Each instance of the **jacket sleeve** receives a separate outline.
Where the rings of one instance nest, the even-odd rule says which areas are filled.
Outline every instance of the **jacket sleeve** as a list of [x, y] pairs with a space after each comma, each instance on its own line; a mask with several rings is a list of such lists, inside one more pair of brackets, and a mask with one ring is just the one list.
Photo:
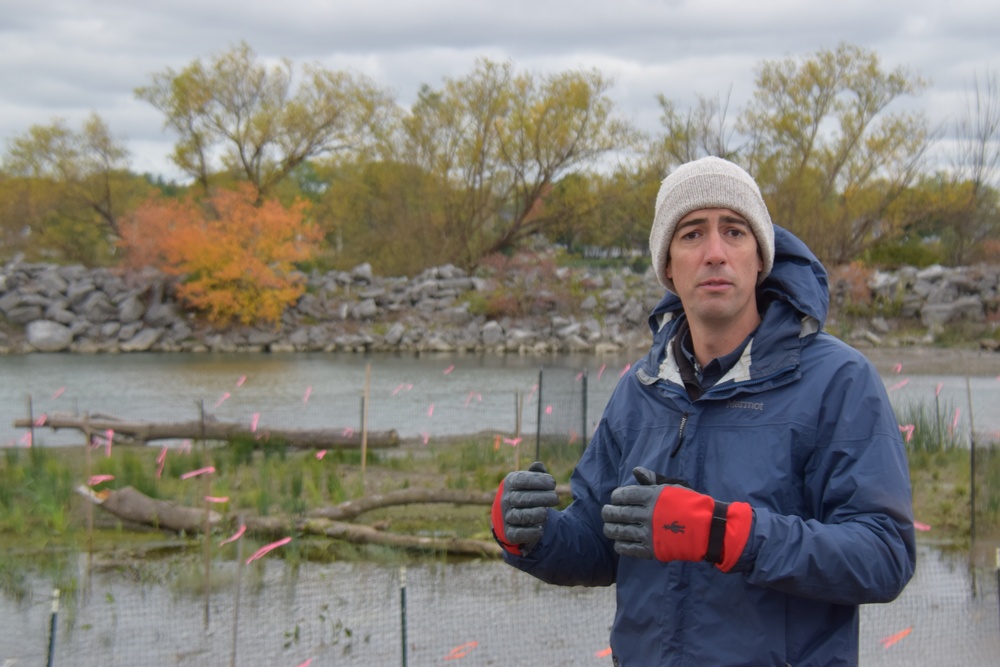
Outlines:
[[912, 576], [915, 566], [915, 542], [908, 465], [898, 423], [883, 385], [874, 368], [867, 361], [842, 365], [821, 396], [815, 449], [806, 467], [805, 478], [807, 517], [783, 515], [762, 507], [754, 507], [754, 524], [748, 545], [735, 569], [742, 570], [750, 583], [798, 596], [839, 604], [858, 604], [890, 601], [897, 597]]
[[603, 523], [600, 515], [602, 506], [607, 503], [616, 481], [620, 450], [606, 424], [606, 420], [602, 419], [587, 449], [573, 472], [571, 483], [573, 502], [562, 511], [549, 509], [541, 541], [526, 556], [516, 556], [505, 552], [504, 558], [508, 563], [550, 584], [565, 585], [603, 586], [614, 583], [618, 555], [614, 551], [612, 542], [603, 535]]

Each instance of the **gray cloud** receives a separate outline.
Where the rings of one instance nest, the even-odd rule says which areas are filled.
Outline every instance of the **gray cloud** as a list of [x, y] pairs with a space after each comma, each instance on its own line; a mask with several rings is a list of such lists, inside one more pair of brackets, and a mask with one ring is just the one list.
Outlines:
[[594, 67], [615, 79], [614, 95], [621, 113], [652, 132], [658, 128], [657, 93], [690, 105], [698, 95], [730, 96], [734, 113], [752, 93], [754, 71], [762, 60], [805, 56], [843, 41], [876, 50], [886, 68], [902, 66], [933, 81], [930, 90], [910, 104], [941, 124], [961, 111], [964, 91], [975, 75], [983, 76], [997, 61], [996, 30], [1000, 25], [1000, 5], [984, 0], [956, 0], [952, 2], [844, 0], [832, 3], [791, 0], [738, 1], [624, 0], [614, 3], [587, 0], [507, 1], [457, 0], [342, 2], [323, 0], [178, 0], [168, 3], [135, 3], [119, 0], [5, 0], [0, 25], [0, 141], [58, 117], [78, 125], [91, 111], [103, 115], [117, 134], [129, 137], [135, 168], [176, 176], [167, 159], [173, 138], [163, 132], [159, 112], [134, 98], [133, 90], [167, 67], [179, 69], [198, 58], [207, 58], [245, 40], [264, 58], [288, 57], [298, 64], [311, 62], [364, 72], [397, 93], [400, 103], [409, 104], [422, 82], [434, 86], [469, 72], [479, 56], [511, 61], [520, 69], [542, 72]]

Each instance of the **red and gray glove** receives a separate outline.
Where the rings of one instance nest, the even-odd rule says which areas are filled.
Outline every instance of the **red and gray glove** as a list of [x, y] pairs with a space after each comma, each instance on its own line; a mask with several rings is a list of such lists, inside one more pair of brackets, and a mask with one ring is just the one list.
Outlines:
[[741, 555], [748, 539], [752, 523], [752, 510], [749, 504], [742, 502], [723, 503], [638, 466], [633, 472], [640, 484], [616, 488], [611, 495], [611, 503], [601, 508], [605, 536], [615, 541], [614, 550], [624, 556], [665, 561], [709, 561], [725, 572], [730, 571]]
[[509, 473], [499, 486], [492, 506], [491, 520], [494, 536], [504, 549], [513, 555], [525, 555], [540, 541], [547, 516], [547, 508], [556, 506], [558, 502], [555, 479], [547, 472], [543, 462], [533, 462], [527, 471], [517, 471]]

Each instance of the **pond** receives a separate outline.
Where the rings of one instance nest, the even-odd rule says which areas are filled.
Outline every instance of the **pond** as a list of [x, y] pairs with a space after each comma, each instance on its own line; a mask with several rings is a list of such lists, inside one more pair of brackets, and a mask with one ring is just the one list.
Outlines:
[[[205, 416], [221, 421], [289, 428], [330, 427], [360, 430], [366, 386], [369, 429], [376, 431], [396, 430], [401, 437], [419, 439], [467, 434], [488, 430], [511, 433], [517, 429], [519, 400], [522, 434], [533, 435], [540, 426], [543, 432], [580, 436], [593, 430], [618, 379], [635, 359], [568, 355], [537, 358], [515, 356], [434, 354], [420, 356], [329, 354], [320, 353], [238, 354], [0, 355], [0, 400], [0, 446], [25, 446], [29, 429], [13, 427], [15, 420], [55, 413], [98, 414], [148, 421], [190, 421]], [[938, 410], [946, 424], [965, 434], [973, 424], [978, 432], [1000, 434], [1000, 354], [975, 355], [933, 350], [919, 355], [910, 349], [873, 352], [889, 394], [901, 415], [907, 406], [921, 403]], [[81, 434], [70, 430], [55, 432], [43, 428], [34, 430], [35, 445], [80, 444]]]

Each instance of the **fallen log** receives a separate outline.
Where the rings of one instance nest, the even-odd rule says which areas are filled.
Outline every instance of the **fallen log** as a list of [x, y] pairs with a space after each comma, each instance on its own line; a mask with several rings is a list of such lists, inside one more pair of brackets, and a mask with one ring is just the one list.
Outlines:
[[494, 492], [475, 492], [441, 489], [424, 489], [412, 488], [381, 494], [377, 494], [343, 502], [335, 506], [317, 509], [308, 513], [309, 517], [336, 520], [350, 520], [368, 511], [393, 506], [418, 503], [447, 503], [456, 504], [491, 505], [495, 494]]
[[[374, 544], [403, 549], [468, 556], [497, 557], [501, 555], [500, 547], [493, 541], [459, 538], [404, 535], [381, 531], [373, 527], [325, 518], [294, 519], [273, 517], [246, 517], [246, 527], [257, 533], [273, 537], [295, 533], [324, 536], [357, 544]], [[81, 485], [76, 490], [92, 502], [122, 520], [177, 532], [198, 533], [204, 531], [206, 510], [210, 527], [220, 523], [223, 517], [211, 510], [181, 506], [153, 499], [130, 487], [98, 494], [88, 487]], [[352, 517], [374, 508], [408, 503], [433, 502], [488, 504], [486, 494], [440, 490], [405, 490], [400, 492], [344, 503], [340, 515], [344, 517]], [[324, 511], [331, 515], [337, 514], [334, 507]]]
[[[58, 413], [44, 416], [33, 422], [28, 419], [17, 419], [14, 423], [15, 428], [76, 429], [87, 435], [113, 431], [115, 437], [121, 437], [144, 444], [151, 441], [168, 439], [211, 440], [231, 440], [238, 437], [256, 439], [264, 442], [271, 440], [284, 443], [287, 447], [303, 449], [360, 449], [362, 445], [362, 433], [346, 429], [301, 429], [269, 428], [259, 423], [254, 431], [248, 425], [214, 420], [162, 423], [127, 421], [110, 416], [96, 417], [73, 415]], [[399, 446], [399, 436], [395, 430], [367, 433], [367, 448], [390, 448]]]
[[[346, 501], [334, 506], [316, 509], [309, 512], [308, 517], [336, 520], [349, 520], [371, 510], [400, 505], [419, 503], [443, 503], [491, 506], [495, 497], [495, 491], [478, 492], [444, 489], [427, 489], [411, 488], [380, 494], [376, 494], [353, 500]], [[557, 485], [556, 489], [557, 495], [563, 498], [570, 496], [571, 492], [569, 485]]]
[[203, 531], [207, 512], [209, 525], [218, 524], [222, 519], [221, 515], [211, 510], [183, 506], [151, 498], [130, 486], [105, 493], [98, 494], [88, 487], [82, 485], [77, 488], [78, 493], [120, 519], [161, 529], [190, 533]]

